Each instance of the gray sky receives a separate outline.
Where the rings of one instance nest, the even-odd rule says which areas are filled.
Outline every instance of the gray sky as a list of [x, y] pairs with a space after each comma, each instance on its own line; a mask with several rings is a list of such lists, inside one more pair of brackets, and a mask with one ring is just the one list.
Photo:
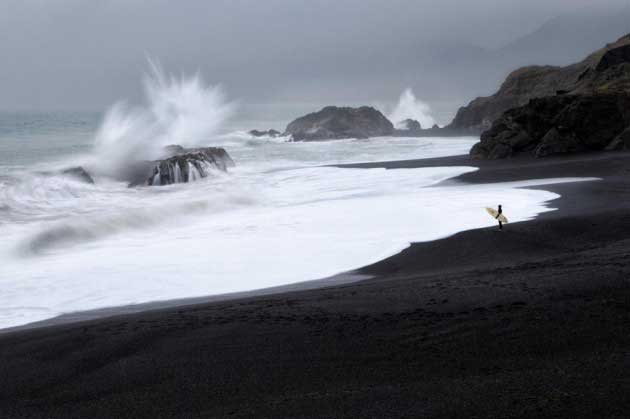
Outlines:
[[394, 100], [404, 87], [413, 87], [418, 97], [437, 104], [468, 100], [474, 95], [491, 92], [517, 58], [503, 58], [494, 63], [500, 47], [532, 32], [554, 17], [578, 14], [592, 26], [586, 40], [576, 47], [570, 39], [554, 48], [568, 52], [566, 57], [547, 50], [547, 56], [532, 56], [531, 60], [565, 61], [590, 49], [588, 42], [597, 45], [624, 30], [620, 23], [606, 24], [628, 0], [284, 0], [91, 0], [3, 0], [0, 4], [0, 109], [102, 109], [120, 98], [138, 99], [141, 91], [140, 79], [146, 68], [146, 55], [159, 59], [167, 70], [179, 73], [200, 70], [207, 82], [222, 84], [230, 97], [244, 103], [293, 102], [350, 103]]

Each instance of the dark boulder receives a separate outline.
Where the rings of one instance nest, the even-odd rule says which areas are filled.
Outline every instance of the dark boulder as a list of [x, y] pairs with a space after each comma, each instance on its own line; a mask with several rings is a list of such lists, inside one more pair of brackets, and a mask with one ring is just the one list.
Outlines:
[[272, 129], [264, 131], [257, 130], [253, 130], [249, 131], [249, 134], [255, 137], [264, 137], [269, 136], [267, 137], [275, 138], [279, 136], [281, 136], [281, 134], [279, 131]]
[[306, 115], [295, 120], [288, 125], [285, 134], [291, 136], [294, 141], [316, 141], [355, 138], [367, 138], [381, 136], [388, 136], [394, 134], [394, 126], [381, 112], [371, 107], [364, 107], [356, 108], [328, 106], [317, 112]]
[[594, 151], [608, 149], [622, 149], [627, 140], [627, 134], [622, 134], [630, 125], [630, 94], [614, 94], [572, 95], [553, 96], [531, 100], [527, 105], [509, 110], [493, 123], [492, 127], [481, 135], [481, 141], [473, 146], [469, 154], [474, 158], [481, 159], [496, 159], [528, 154], [540, 157], [586, 151]]
[[411, 119], [407, 119], [403, 121], [402, 121], [397, 124], [397, 128], [400, 130], [414, 132], [418, 132], [422, 130], [422, 126], [421, 125], [417, 120]]
[[229, 167], [234, 166], [234, 162], [224, 148], [211, 147], [187, 149], [180, 146], [169, 146], [165, 148], [168, 157], [156, 161], [139, 163], [134, 170], [134, 176], [129, 186], [145, 185], [156, 186], [191, 182], [209, 176], [212, 170], [227, 171]]
[[86, 183], [93, 184], [95, 183], [93, 179], [89, 173], [82, 167], [78, 166], [79, 167], [74, 167], [62, 170], [61, 173]]

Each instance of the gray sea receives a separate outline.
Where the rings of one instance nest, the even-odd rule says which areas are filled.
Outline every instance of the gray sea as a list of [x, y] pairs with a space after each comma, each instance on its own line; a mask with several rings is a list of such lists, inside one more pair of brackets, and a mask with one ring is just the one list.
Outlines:
[[[494, 223], [482, 209], [501, 200], [515, 202], [509, 214], [512, 221], [525, 220], [550, 209], [546, 203], [558, 196], [545, 191], [520, 188], [518, 184], [478, 185], [442, 185], [442, 181], [477, 169], [473, 167], [442, 167], [392, 170], [339, 168], [336, 164], [440, 157], [465, 154], [479, 138], [380, 138], [318, 142], [289, 142], [287, 138], [251, 137], [247, 129], [282, 129], [290, 113], [304, 114], [303, 105], [268, 111], [231, 103], [220, 92], [193, 79], [167, 83], [163, 80], [149, 85], [146, 103], [134, 107], [116, 105], [104, 112], [2, 112], [0, 116], [0, 328], [22, 325], [72, 312], [141, 303], [254, 290], [328, 277], [372, 263], [402, 251], [410, 242], [433, 240], [467, 229], [487, 226]], [[209, 176], [186, 184], [131, 187], [116, 174], [133, 160], [151, 160], [153, 153], [169, 144], [224, 147], [237, 165], [226, 173], [214, 170]], [[81, 166], [94, 178], [94, 185], [62, 173], [62, 169]], [[443, 208], [448, 203], [451, 222], [443, 223]]]

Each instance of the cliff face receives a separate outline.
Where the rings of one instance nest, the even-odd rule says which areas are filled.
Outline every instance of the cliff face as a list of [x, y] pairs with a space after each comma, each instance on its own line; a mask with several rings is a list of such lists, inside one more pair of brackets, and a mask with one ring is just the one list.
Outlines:
[[576, 94], [555, 96], [533, 99], [526, 105], [509, 110], [493, 123], [492, 127], [481, 135], [481, 141], [470, 150], [471, 157], [479, 159], [497, 159], [511, 157], [521, 154], [528, 154], [538, 157], [589, 151], [630, 149], [630, 93], [598, 93], [580, 95]]
[[509, 75], [496, 93], [492, 96], [475, 98], [468, 106], [460, 108], [449, 128], [461, 130], [482, 131], [490, 128], [493, 122], [509, 109], [525, 105], [532, 99], [561, 94], [591, 94], [613, 92], [630, 92], [630, 35], [627, 35], [597, 51], [578, 63], [565, 67], [543, 66], [532, 66], [520, 68]]

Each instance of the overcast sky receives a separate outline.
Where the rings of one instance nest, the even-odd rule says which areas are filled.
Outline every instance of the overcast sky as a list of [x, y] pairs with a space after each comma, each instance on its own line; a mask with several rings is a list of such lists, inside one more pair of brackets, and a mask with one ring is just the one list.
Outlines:
[[245, 103], [290, 102], [330, 102], [376, 101], [394, 99], [407, 84], [428, 101], [452, 100], [459, 90], [464, 99], [470, 92], [463, 85], [474, 84], [481, 76], [471, 67], [470, 79], [441, 72], [440, 67], [449, 64], [449, 57], [432, 58], [436, 51], [469, 51], [473, 60], [476, 48], [495, 49], [535, 30], [553, 17], [589, 7], [588, 13], [609, 13], [629, 0], [244, 0], [1, 0], [0, 5], [0, 109], [102, 109], [120, 98], [138, 99], [141, 88], [140, 79], [146, 68], [146, 56], [154, 57], [173, 73], [200, 70], [207, 82], [222, 84], [230, 97]]

